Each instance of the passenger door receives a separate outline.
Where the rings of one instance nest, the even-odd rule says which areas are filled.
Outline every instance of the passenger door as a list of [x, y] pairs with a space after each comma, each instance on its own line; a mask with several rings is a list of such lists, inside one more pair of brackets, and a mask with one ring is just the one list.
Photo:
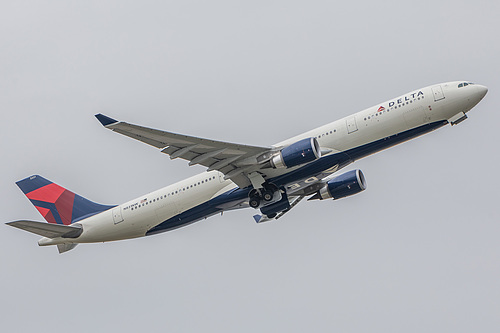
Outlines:
[[112, 211], [113, 216], [114, 224], [117, 224], [123, 221], [124, 220], [122, 216], [121, 207], [121, 206], [114, 208]]
[[441, 86], [439, 85], [437, 86], [432, 87], [433, 97], [434, 95], [434, 101], [438, 101], [444, 99], [445, 97]]
[[355, 116], [354, 116], [347, 118], [346, 122], [347, 130], [348, 134], [350, 134], [358, 130], [357, 124], [356, 123]]

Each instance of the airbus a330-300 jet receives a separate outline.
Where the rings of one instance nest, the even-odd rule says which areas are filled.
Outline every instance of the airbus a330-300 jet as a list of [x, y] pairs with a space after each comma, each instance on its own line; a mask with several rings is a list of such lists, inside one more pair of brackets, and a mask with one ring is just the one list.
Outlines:
[[258, 223], [279, 219], [305, 198], [312, 200], [340, 199], [364, 191], [367, 185], [361, 170], [353, 170], [339, 174], [340, 170], [359, 159], [440, 128], [448, 124], [456, 125], [467, 119], [467, 113], [482, 100], [488, 91], [486, 87], [466, 81], [437, 84], [416, 90], [270, 146], [257, 146], [225, 142], [178, 134], [119, 121], [102, 114], [95, 115], [104, 127], [157, 148], [172, 159], [180, 158], [189, 161], [189, 165], [200, 165], [208, 168], [205, 172], [119, 205], [101, 205], [84, 198], [38, 175], [33, 175], [16, 183], [47, 222], [21, 220], [6, 224], [43, 236], [38, 242], [39, 246], [56, 245], [60, 253], [73, 249], [77, 244], [113, 241], [140, 237], [169, 231], [226, 211], [249, 207], [255, 210], [254, 220]]

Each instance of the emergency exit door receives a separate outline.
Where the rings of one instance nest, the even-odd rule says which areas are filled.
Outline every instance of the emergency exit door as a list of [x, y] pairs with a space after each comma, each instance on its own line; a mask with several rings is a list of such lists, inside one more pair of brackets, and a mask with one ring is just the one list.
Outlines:
[[347, 118], [346, 123], [348, 134], [352, 133], [358, 130], [355, 118], [355, 116], [354, 116]]

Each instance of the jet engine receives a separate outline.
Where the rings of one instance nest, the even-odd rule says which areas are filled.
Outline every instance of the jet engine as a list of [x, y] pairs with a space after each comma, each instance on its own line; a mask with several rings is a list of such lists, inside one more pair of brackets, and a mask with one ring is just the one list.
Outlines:
[[310, 162], [315, 160], [321, 157], [321, 152], [319, 144], [316, 138], [309, 138], [303, 139], [284, 148], [276, 155], [271, 159], [271, 163], [274, 168], [288, 168], [296, 166]]
[[318, 191], [316, 195], [310, 199], [318, 199], [322, 200], [332, 198], [335, 200], [356, 194], [365, 190], [366, 188], [366, 184], [364, 176], [361, 170], [353, 170], [348, 172], [334, 178], [328, 181], [325, 186]]

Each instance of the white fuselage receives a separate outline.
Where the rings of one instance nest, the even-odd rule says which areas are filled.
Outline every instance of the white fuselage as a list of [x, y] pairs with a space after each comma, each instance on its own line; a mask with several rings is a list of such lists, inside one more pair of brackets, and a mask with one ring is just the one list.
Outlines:
[[[352, 161], [384, 149], [392, 145], [383, 145], [383, 140], [393, 138], [416, 129], [407, 139], [400, 141], [394, 140], [395, 144], [428, 132], [461, 117], [473, 107], [483, 98], [487, 91], [484, 86], [470, 85], [458, 88], [460, 82], [449, 82], [420, 89], [376, 105], [354, 114], [278, 143], [274, 147], [286, 146], [305, 138], [316, 137], [322, 150], [329, 151], [320, 160], [332, 154], [345, 153], [352, 154]], [[166, 221], [171, 221], [173, 229], [196, 221], [219, 212], [226, 210], [248, 207], [247, 198], [243, 197], [232, 198], [230, 193], [239, 189], [232, 181], [224, 179], [224, 175], [217, 171], [211, 171], [202, 173], [156, 191], [145, 195], [78, 222], [83, 228], [83, 233], [76, 239], [48, 238], [41, 239], [39, 245], [50, 245], [64, 243], [82, 243], [111, 241], [145, 236], [150, 229]], [[287, 169], [273, 169], [270, 173], [270, 178], [283, 176], [301, 168], [301, 166]], [[175, 222], [176, 216], [187, 221], [176, 226]], [[316, 175], [301, 175], [303, 179]], [[210, 202], [216, 202], [216, 208], [211, 206]], [[324, 171], [333, 166], [325, 165]], [[192, 211], [192, 217], [184, 217]], [[293, 184], [301, 179], [292, 179]], [[228, 197], [227, 203], [222, 199]]]

